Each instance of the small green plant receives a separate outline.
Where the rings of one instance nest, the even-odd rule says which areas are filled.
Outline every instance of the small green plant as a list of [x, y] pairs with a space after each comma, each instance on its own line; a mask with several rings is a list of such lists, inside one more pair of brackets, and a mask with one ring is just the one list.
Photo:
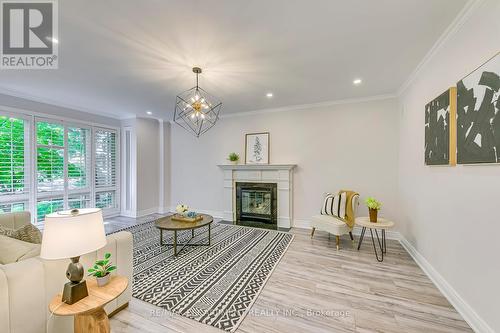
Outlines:
[[111, 255], [110, 253], [105, 253], [104, 259], [102, 260], [97, 260], [94, 265], [93, 267], [88, 269], [89, 276], [93, 276], [101, 278], [107, 275], [111, 272], [115, 270], [116, 270], [116, 266], [112, 265], [110, 261]]
[[382, 204], [374, 198], [372, 197], [367, 197], [365, 201], [366, 206], [370, 209], [380, 210], [382, 206]]
[[239, 155], [237, 153], [233, 152], [228, 155], [228, 159], [229, 161], [234, 162], [239, 161]]

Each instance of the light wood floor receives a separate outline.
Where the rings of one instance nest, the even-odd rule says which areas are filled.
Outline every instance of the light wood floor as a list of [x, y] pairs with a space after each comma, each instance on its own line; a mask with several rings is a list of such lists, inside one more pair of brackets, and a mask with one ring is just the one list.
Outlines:
[[[317, 231], [312, 240], [308, 230], [292, 229], [296, 237], [246, 317], [238, 328], [237, 333], [264, 332], [409, 332], [473, 332], [466, 323], [397, 241], [388, 241], [388, 254], [383, 263], [378, 263], [374, 257], [372, 245], [369, 237], [365, 239], [359, 253], [347, 236], [342, 238], [341, 251], [336, 251], [334, 237], [329, 241], [327, 233]], [[146, 303], [133, 299], [128, 308], [115, 315], [111, 320], [112, 332], [222, 332], [214, 328], [166, 311]]]

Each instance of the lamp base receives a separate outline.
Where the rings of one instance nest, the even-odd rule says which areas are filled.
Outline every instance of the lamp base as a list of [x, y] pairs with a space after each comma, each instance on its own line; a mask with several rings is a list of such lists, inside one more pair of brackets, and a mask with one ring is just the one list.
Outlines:
[[87, 287], [86, 282], [84, 279], [83, 281], [77, 282], [69, 282], [64, 285], [64, 288], [62, 297], [62, 301], [67, 304], [73, 304], [84, 298], [88, 296], [88, 291]]

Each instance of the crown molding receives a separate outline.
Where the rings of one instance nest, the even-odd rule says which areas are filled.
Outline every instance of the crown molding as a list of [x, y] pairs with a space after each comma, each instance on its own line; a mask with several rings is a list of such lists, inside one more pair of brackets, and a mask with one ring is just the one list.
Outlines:
[[383, 95], [377, 95], [368, 97], [347, 99], [335, 100], [328, 101], [324, 102], [305, 104], [285, 106], [283, 107], [263, 109], [254, 110], [250, 111], [238, 112], [231, 114], [226, 114], [218, 117], [222, 119], [224, 118], [241, 117], [262, 114], [299, 110], [332, 106], [336, 105], [351, 104], [362, 103], [366, 102], [383, 100], [392, 99], [398, 96], [394, 94], [385, 94]]
[[34, 102], [46, 104], [58, 107], [65, 108], [73, 110], [97, 115], [104, 117], [120, 120], [130, 118], [130, 115], [119, 115], [114, 113], [110, 113], [88, 108], [83, 107], [67, 103], [63, 103], [51, 99], [38, 96], [21, 92], [17, 90], [0, 87], [0, 93], [8, 96], [15, 97], [27, 100]]
[[433, 45], [406, 80], [397, 91], [396, 96], [400, 96], [404, 93], [430, 61], [441, 49], [446, 42], [457, 33], [470, 17], [473, 13], [485, 0], [469, 0], [459, 13], [438, 39]]

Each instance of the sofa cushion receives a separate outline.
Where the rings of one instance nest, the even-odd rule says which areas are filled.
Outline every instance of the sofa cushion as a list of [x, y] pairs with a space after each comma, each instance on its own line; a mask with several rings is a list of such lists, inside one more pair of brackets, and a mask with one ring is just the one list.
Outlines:
[[327, 215], [316, 215], [311, 218], [311, 226], [320, 230], [329, 232], [335, 235], [342, 235], [348, 233], [350, 230], [345, 222], [333, 216]]
[[34, 257], [39, 255], [41, 246], [38, 244], [34, 244], [26, 242], [17, 239], [11, 238], [0, 234], [0, 264], [7, 264]]
[[15, 230], [10, 229], [0, 226], [0, 235], [2, 235], [21, 240], [22, 241], [31, 243], [36, 244], [41, 244], [42, 238], [42, 234], [38, 228], [31, 224], [27, 224]]
[[23, 212], [16, 212], [6, 213], [0, 214], [0, 226], [2, 226], [6, 228], [15, 230], [24, 226], [25, 225], [30, 224], [31, 218], [30, 212], [26, 211], [21, 211]]

